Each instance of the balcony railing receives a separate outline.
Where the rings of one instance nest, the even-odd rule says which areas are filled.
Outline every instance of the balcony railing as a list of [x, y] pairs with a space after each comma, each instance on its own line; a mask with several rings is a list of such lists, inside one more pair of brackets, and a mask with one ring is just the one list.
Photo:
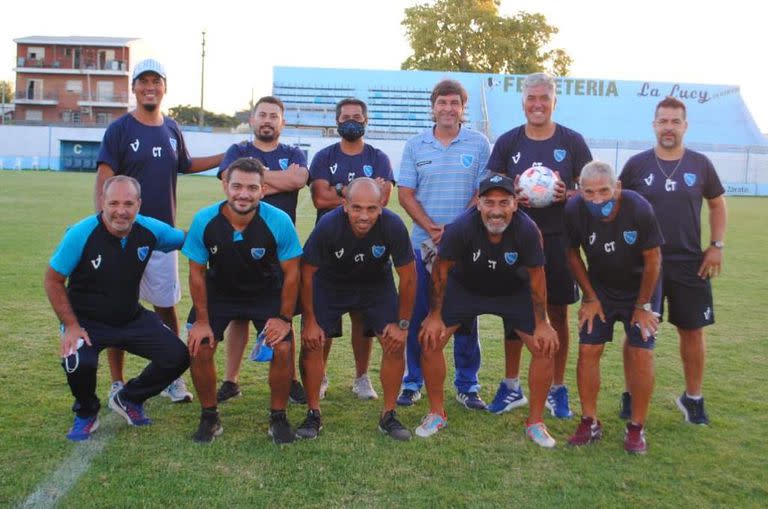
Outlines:
[[85, 94], [80, 94], [78, 101], [79, 106], [114, 106], [123, 107], [128, 105], [129, 101], [129, 96], [127, 93], [103, 94], [96, 93], [91, 95]]
[[77, 66], [72, 65], [72, 57], [66, 57], [62, 60], [49, 58], [41, 59], [32, 59], [24, 57], [17, 57], [17, 67], [22, 68], [58, 69], [87, 71], [103, 71], [128, 72], [128, 62], [123, 60], [107, 60], [102, 62], [97, 60], [87, 59], [81, 59]]
[[15, 91], [15, 103], [27, 103], [31, 102], [44, 103], [50, 103], [54, 104], [58, 102], [59, 98], [59, 94], [58, 91], [41, 92], [28, 90], [26, 91]]

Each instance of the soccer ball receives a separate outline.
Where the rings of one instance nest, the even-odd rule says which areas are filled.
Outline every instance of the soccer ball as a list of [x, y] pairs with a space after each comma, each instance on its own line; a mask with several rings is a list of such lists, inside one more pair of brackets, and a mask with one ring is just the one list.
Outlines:
[[520, 176], [518, 184], [521, 189], [521, 195], [528, 198], [530, 206], [534, 208], [540, 208], [548, 206], [554, 201], [555, 189], [555, 185], [557, 177], [552, 170], [544, 166], [534, 166], [524, 171]]

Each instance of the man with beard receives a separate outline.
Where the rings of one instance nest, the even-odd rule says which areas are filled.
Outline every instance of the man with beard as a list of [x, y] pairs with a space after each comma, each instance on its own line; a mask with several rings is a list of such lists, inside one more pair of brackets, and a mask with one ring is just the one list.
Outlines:
[[532, 220], [524, 213], [518, 212], [513, 179], [499, 175], [493, 175], [479, 183], [477, 207], [464, 213], [446, 228], [440, 241], [438, 257], [433, 266], [429, 313], [423, 323], [420, 333], [422, 367], [431, 410], [416, 429], [417, 436], [428, 438], [448, 425], [444, 405], [444, 383], [446, 368], [443, 350], [449, 339], [460, 328], [469, 328], [481, 313], [502, 317], [505, 341], [522, 341], [532, 354], [529, 375], [530, 407], [525, 431], [528, 438], [541, 447], [550, 448], [556, 446], [543, 421], [544, 406], [553, 372], [553, 357], [557, 349], [557, 336], [547, 317], [544, 257], [540, 232]]
[[[307, 439], [315, 439], [322, 429], [319, 390], [325, 368], [323, 346], [343, 314], [354, 311], [361, 320], [361, 325], [375, 332], [382, 345], [381, 379], [385, 402], [379, 420], [379, 430], [395, 440], [409, 440], [412, 434], [396, 419], [395, 408], [398, 388], [403, 374], [405, 342], [415, 294], [415, 268], [407, 230], [401, 218], [381, 206], [381, 183], [366, 177], [353, 179], [347, 187], [343, 205], [323, 216], [307, 240], [302, 265], [301, 295], [303, 308], [301, 360], [309, 407], [306, 419], [297, 430], [297, 436]], [[393, 264], [399, 276], [399, 287], [396, 291], [392, 272]]]
[[[158, 219], [172, 226], [175, 224], [177, 174], [201, 172], [217, 166], [221, 161], [222, 155], [194, 158], [190, 157], [180, 129], [174, 120], [163, 115], [160, 108], [166, 89], [166, 72], [164, 66], [154, 59], [140, 61], [134, 68], [132, 82], [137, 108], [113, 122], [106, 130], [98, 158], [97, 176], [94, 192], [94, 207], [99, 212], [102, 202], [102, 189], [105, 180], [114, 175], [128, 175], [138, 180], [144, 193], [140, 213]], [[181, 298], [178, 270], [178, 252], [165, 253], [154, 251], [150, 259], [141, 282], [141, 298], [151, 303], [163, 322], [178, 336], [179, 328], [175, 306]], [[112, 383], [111, 394], [123, 387], [124, 351], [108, 349], [108, 356]], [[189, 402], [193, 397], [180, 377], [161, 393], [175, 402]]]
[[[704, 327], [714, 323], [714, 315], [711, 279], [720, 273], [727, 217], [723, 186], [710, 160], [704, 155], [684, 147], [683, 140], [688, 125], [685, 104], [677, 99], [668, 97], [657, 104], [653, 126], [657, 140], [656, 147], [629, 158], [619, 178], [624, 188], [637, 191], [651, 203], [658, 218], [666, 242], [662, 247], [662, 290], [667, 302], [669, 322], [677, 327], [685, 379], [685, 392], [675, 401], [687, 422], [700, 425], [709, 424], [702, 394], [705, 354]], [[704, 252], [701, 248], [701, 207], [705, 198], [709, 209], [710, 244]], [[623, 394], [621, 416], [627, 420], [630, 416], [632, 394], [628, 390]], [[625, 367], [628, 350], [625, 342]]]
[[202, 408], [199, 427], [192, 439], [197, 442], [210, 442], [222, 432], [216, 398], [215, 348], [231, 320], [250, 321], [266, 335], [265, 343], [275, 351], [270, 365], [269, 382], [271, 391], [269, 433], [275, 444], [291, 443], [295, 437], [286, 416], [293, 364], [292, 323], [299, 287], [299, 262], [302, 251], [295, 228], [286, 212], [261, 201], [265, 168], [258, 159], [240, 158], [229, 166], [223, 180], [223, 186], [227, 199], [198, 211], [194, 218], [182, 251], [190, 259], [190, 288], [193, 304], [188, 320], [189, 331], [188, 340], [192, 377]]
[[[228, 149], [220, 166], [217, 176], [221, 179], [225, 178], [227, 168], [236, 160], [243, 157], [255, 158], [262, 162], [265, 167], [263, 186], [263, 201], [281, 209], [289, 215], [295, 225], [296, 219], [296, 210], [299, 191], [306, 183], [308, 178], [307, 162], [302, 150], [297, 147], [284, 144], [279, 141], [281, 132], [285, 124], [283, 103], [278, 97], [266, 96], [259, 99], [256, 103], [250, 119], [254, 135], [253, 141], [234, 144]], [[225, 371], [224, 379], [217, 393], [217, 401], [222, 402], [242, 394], [238, 382], [244, 351], [248, 341], [248, 321], [233, 320], [227, 330], [227, 339]], [[306, 403], [303, 387], [296, 377], [294, 369], [290, 398], [295, 403]]]
[[[368, 116], [366, 103], [356, 98], [346, 98], [336, 104], [336, 122], [341, 141], [322, 149], [314, 156], [310, 168], [311, 190], [313, 202], [317, 210], [317, 221], [326, 213], [341, 205], [348, 185], [356, 178], [365, 177], [374, 179], [381, 191], [381, 206], [387, 206], [394, 179], [389, 158], [384, 152], [366, 143], [364, 137]], [[374, 331], [364, 330], [359, 315], [351, 313], [351, 340], [356, 368], [356, 377], [353, 383], [353, 392], [361, 399], [376, 399], [378, 396], [372, 385], [367, 373], [369, 364]], [[324, 358], [327, 362], [332, 343], [331, 338], [342, 336], [342, 325], [340, 320], [332, 330], [328, 330], [325, 344]], [[328, 388], [328, 378], [324, 375], [319, 396], [323, 399]]]

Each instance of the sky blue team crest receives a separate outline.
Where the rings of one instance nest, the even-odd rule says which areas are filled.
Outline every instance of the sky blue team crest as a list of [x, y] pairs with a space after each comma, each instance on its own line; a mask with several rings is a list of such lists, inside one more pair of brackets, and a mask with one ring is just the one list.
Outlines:
[[171, 146], [174, 152], [177, 152], [177, 141], [175, 138], [171, 137], [170, 136], [169, 141]]
[[373, 176], [374, 171], [372, 166], [370, 165], [363, 165], [363, 171], [365, 176], [370, 178], [371, 177]]
[[472, 165], [474, 161], [474, 156], [471, 154], [461, 154], [460, 159], [461, 163], [464, 168], [470, 168]]
[[149, 252], [149, 247], [147, 246], [142, 246], [137, 249], [137, 254], [140, 261], [142, 262], [146, 259]]
[[256, 260], [259, 260], [263, 257], [265, 253], [265, 248], [252, 248], [250, 252], [251, 252], [251, 256]]
[[564, 149], [554, 149], [553, 154], [554, 158], [556, 162], [562, 162], [565, 158], [568, 152]]
[[516, 264], [515, 263], [518, 258], [518, 252], [513, 251], [511, 252], [505, 252], [504, 254], [504, 258], [507, 264], [510, 265]]
[[281, 171], [282, 170], [287, 170], [289, 165], [289, 159], [287, 158], [281, 158], [278, 160]]
[[684, 180], [687, 186], [692, 187], [696, 182], [696, 174], [690, 173], [684, 173]]
[[380, 258], [384, 253], [386, 249], [385, 246], [377, 245], [373, 245], [372, 248], [372, 253], [375, 258]]
[[627, 244], [632, 245], [636, 242], [637, 238], [637, 231], [632, 230], [634, 231], [624, 231], [623, 233], [623, 237]]

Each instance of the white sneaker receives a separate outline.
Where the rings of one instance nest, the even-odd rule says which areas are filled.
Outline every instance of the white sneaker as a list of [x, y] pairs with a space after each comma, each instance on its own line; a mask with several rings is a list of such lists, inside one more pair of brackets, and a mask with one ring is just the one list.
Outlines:
[[447, 418], [437, 414], [429, 413], [423, 419], [420, 425], [415, 430], [415, 434], [420, 437], [425, 438], [432, 436], [447, 426]]
[[355, 379], [353, 385], [352, 392], [357, 395], [358, 399], [368, 400], [373, 399], [378, 399], [378, 395], [372, 386], [371, 382], [367, 374], [364, 374], [359, 377]]
[[172, 402], [177, 403], [186, 402], [190, 402], [193, 400], [193, 396], [189, 390], [188, 390], [183, 378], [180, 377], [173, 382], [161, 392], [161, 395], [170, 398]]
[[320, 388], [319, 396], [321, 400], [325, 398], [327, 390], [328, 390], [329, 386], [329, 381], [327, 375], [324, 375]]
[[118, 392], [124, 387], [124, 383], [123, 382], [118, 380], [112, 383], [110, 389], [108, 400], [112, 398], [114, 394]]
[[528, 438], [541, 447], [546, 448], [555, 448], [556, 442], [549, 433], [544, 423], [542, 421], [537, 423], [533, 424], [526, 427], [526, 434]]

